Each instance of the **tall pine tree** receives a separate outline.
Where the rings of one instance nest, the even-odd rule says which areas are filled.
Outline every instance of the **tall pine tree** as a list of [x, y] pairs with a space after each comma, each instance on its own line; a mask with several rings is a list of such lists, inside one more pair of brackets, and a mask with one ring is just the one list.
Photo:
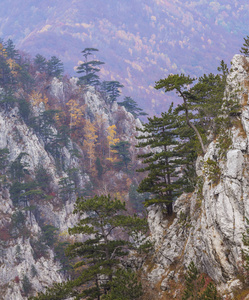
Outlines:
[[79, 78], [79, 84], [86, 85], [90, 85], [95, 86], [100, 84], [99, 80], [99, 76], [96, 74], [100, 71], [99, 66], [105, 63], [97, 60], [92, 60], [88, 61], [88, 56], [94, 54], [92, 53], [98, 51], [98, 49], [92, 48], [86, 48], [82, 51], [84, 58], [85, 56], [85, 62], [81, 63], [77, 68], [77, 72], [78, 74], [82, 74]]
[[150, 151], [144, 154], [137, 155], [138, 157], [143, 159], [144, 167], [137, 170], [139, 172], [148, 172], [147, 177], [142, 180], [138, 188], [139, 192], [143, 193], [147, 192], [151, 193], [152, 197], [144, 202], [146, 206], [157, 203], [163, 206], [166, 205], [168, 214], [172, 214], [173, 210], [172, 207], [172, 203], [175, 197], [179, 195], [181, 184], [181, 180], [178, 169], [179, 165], [179, 160], [177, 152], [175, 150], [178, 144], [177, 137], [175, 131], [176, 121], [176, 117], [173, 111], [173, 103], [167, 113], [164, 113], [159, 117], [148, 118], [148, 123], [144, 124], [144, 129], [137, 129], [142, 133], [137, 138], [139, 141], [137, 147], [141, 148], [145, 148], [149, 147]]
[[[141, 287], [137, 281], [137, 277], [131, 273], [123, 271], [121, 264], [131, 249], [138, 250], [142, 248], [141, 237], [148, 233], [147, 220], [134, 216], [126, 216], [126, 211], [125, 204], [119, 200], [110, 198], [110, 196], [96, 196], [90, 199], [79, 198], [76, 203], [74, 213], [80, 217], [79, 221], [73, 228], [69, 229], [69, 234], [83, 234], [87, 238], [82, 242], [78, 241], [68, 247], [67, 254], [72, 258], [79, 258], [74, 267], [78, 271], [76, 278], [63, 284], [56, 284], [45, 292], [36, 297], [32, 298], [36, 300], [61, 299], [65, 299], [69, 296], [76, 296], [76, 299], [120, 299], [120, 290], [125, 289], [124, 300], [138, 299], [141, 294]], [[126, 238], [122, 238], [125, 232], [129, 235], [134, 242], [130, 242]], [[114, 239], [112, 235], [115, 229], [118, 237]], [[132, 284], [128, 283], [132, 278]], [[117, 285], [120, 287], [116, 290]]]

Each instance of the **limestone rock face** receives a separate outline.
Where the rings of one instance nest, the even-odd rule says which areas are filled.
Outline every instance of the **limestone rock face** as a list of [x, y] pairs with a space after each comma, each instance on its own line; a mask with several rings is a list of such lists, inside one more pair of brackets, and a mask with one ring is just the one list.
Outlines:
[[[238, 287], [242, 284], [238, 282], [237, 275], [238, 267], [241, 261], [241, 252], [243, 248], [242, 235], [246, 230], [246, 220], [249, 216], [249, 169], [248, 152], [249, 124], [248, 82], [249, 78], [247, 69], [248, 60], [240, 55], [235, 55], [232, 61], [231, 71], [228, 77], [225, 96], [242, 104], [242, 109], [237, 118], [242, 126], [234, 127], [226, 138], [231, 138], [231, 144], [222, 157], [218, 141], [211, 142], [204, 157], [199, 157], [196, 164], [197, 174], [203, 181], [201, 192], [196, 190], [192, 195], [184, 194], [175, 201], [174, 205], [175, 219], [171, 225], [166, 222], [160, 209], [152, 207], [148, 218], [153, 239], [156, 246], [156, 260], [157, 264], [149, 276], [153, 278], [153, 274], [157, 271], [159, 281], [163, 279], [161, 289], [167, 289], [167, 279], [169, 275], [169, 267], [173, 264], [188, 266], [192, 260], [200, 271], [208, 274], [218, 285], [223, 292], [233, 292], [234, 286]], [[215, 161], [220, 172], [215, 183], [210, 179], [207, 160]], [[160, 271], [164, 269], [164, 274]]]
[[[26, 216], [25, 227], [28, 233], [19, 236], [15, 234], [15, 229], [11, 229], [11, 221], [14, 215], [18, 211], [18, 207], [14, 205], [11, 199], [9, 187], [0, 185], [0, 299], [8, 300], [18, 300], [27, 299], [23, 287], [23, 280], [27, 275], [33, 292], [40, 291], [54, 282], [60, 282], [65, 280], [64, 273], [60, 271], [62, 267], [56, 258], [52, 249], [48, 248], [45, 255], [37, 254], [35, 243], [39, 240], [41, 229], [35, 215], [31, 212], [25, 212]], [[59, 180], [67, 175], [65, 170], [74, 168], [80, 170], [77, 174], [79, 187], [83, 189], [90, 181], [89, 175], [82, 169], [80, 160], [71, 154], [75, 148], [81, 155], [83, 150], [70, 140], [67, 146], [62, 147], [60, 151], [64, 166], [63, 170], [58, 171], [55, 158], [46, 148], [44, 139], [24, 122], [17, 107], [10, 110], [0, 110], [0, 149], [9, 148], [9, 166], [21, 153], [25, 153], [21, 163], [26, 164], [30, 175], [34, 180], [36, 168], [41, 165], [52, 175], [50, 184], [55, 192], [50, 200], [41, 203], [36, 203], [38, 209], [44, 220], [44, 224], [50, 224], [58, 228], [64, 236], [68, 228], [74, 226], [78, 217], [72, 214], [77, 196], [72, 192], [70, 199], [63, 203], [59, 196]], [[58, 102], [65, 103], [71, 94], [77, 93], [87, 107], [86, 111], [87, 117], [91, 121], [102, 122], [105, 129], [114, 124], [123, 132], [121, 138], [132, 143], [131, 150], [135, 152], [135, 133], [136, 127], [142, 127], [141, 122], [115, 103], [111, 105], [106, 103], [104, 98], [92, 88], [88, 87], [82, 91], [77, 85], [77, 78], [72, 78], [66, 83], [54, 78], [47, 87], [51, 97], [56, 98]], [[43, 103], [33, 109], [36, 116], [44, 111], [45, 107]], [[52, 133], [57, 134], [56, 128], [51, 127]]]

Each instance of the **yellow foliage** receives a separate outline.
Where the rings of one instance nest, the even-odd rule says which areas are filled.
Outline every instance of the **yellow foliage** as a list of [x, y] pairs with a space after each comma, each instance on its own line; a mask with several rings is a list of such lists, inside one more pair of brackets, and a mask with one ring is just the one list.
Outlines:
[[86, 106], [87, 105], [84, 105], [80, 106], [77, 102], [76, 100], [70, 99], [66, 104], [68, 107], [69, 105], [70, 119], [70, 128], [79, 124], [82, 122], [82, 118], [83, 118]]
[[113, 195], [113, 197], [121, 201], [121, 202], [125, 202], [125, 193], [118, 192], [114, 192]]
[[59, 235], [60, 237], [65, 236], [69, 236], [68, 231], [69, 230], [66, 230], [62, 231]]
[[[66, 117], [66, 112], [64, 111], [59, 111], [61, 112], [57, 112], [55, 115], [55, 119], [57, 124], [62, 125], [65, 123]], [[54, 108], [60, 110], [61, 108], [59, 107]]]
[[43, 102], [45, 106], [47, 106], [48, 100], [49, 99], [45, 96], [42, 96], [42, 94], [38, 92], [34, 91], [33, 91], [30, 96], [30, 97], [32, 101], [34, 106], [39, 106], [39, 104]]
[[108, 132], [107, 138], [109, 146], [109, 157], [106, 159], [112, 162], [116, 161], [117, 159], [115, 157], [111, 157], [111, 153], [113, 154], [117, 153], [117, 151], [112, 149], [111, 148], [112, 145], [115, 145], [120, 141], [119, 138], [116, 137], [117, 132], [116, 131], [116, 126], [115, 124], [110, 126], [107, 129], [107, 134]]
[[10, 58], [10, 59], [7, 60], [7, 63], [11, 71], [11, 73], [13, 76], [17, 76], [18, 72], [16, 71], [21, 68], [15, 61], [16, 60], [14, 60]]
[[2, 43], [0, 43], [0, 56], [3, 56], [5, 59], [7, 56], [7, 52]]
[[91, 121], [90, 120], [86, 120], [84, 128], [84, 138], [85, 136], [84, 144], [84, 148], [86, 149], [88, 157], [89, 157], [90, 165], [90, 169], [92, 166], [92, 162], [95, 158], [95, 145], [98, 137], [96, 134], [97, 129], [95, 123], [91, 123]]

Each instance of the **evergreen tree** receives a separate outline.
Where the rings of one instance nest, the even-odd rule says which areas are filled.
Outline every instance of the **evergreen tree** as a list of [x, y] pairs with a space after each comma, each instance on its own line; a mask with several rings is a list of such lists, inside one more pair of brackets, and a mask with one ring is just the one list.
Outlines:
[[85, 58], [85, 62], [89, 61], [88, 60], [88, 56], [93, 55], [93, 51], [94, 52], [100, 51], [98, 49], [94, 48], [86, 48], [81, 52]]
[[116, 154], [120, 160], [116, 162], [115, 161], [115, 165], [121, 167], [125, 166], [126, 171], [128, 168], [128, 164], [129, 164], [131, 160], [131, 156], [129, 152], [129, 148], [131, 144], [129, 142], [125, 141], [120, 141], [114, 145], [111, 146], [112, 150], [114, 150]]
[[103, 172], [104, 170], [99, 157], [97, 157], [95, 164], [96, 165], [96, 169], [98, 174], [98, 177], [100, 180], [103, 174]]
[[35, 56], [34, 63], [37, 69], [40, 73], [46, 72], [47, 68], [47, 63], [46, 58], [39, 54], [38, 54]]
[[110, 292], [106, 295], [105, 295], [100, 299], [107, 300], [132, 300], [139, 299], [143, 294], [142, 286], [140, 282], [138, 280], [136, 273], [135, 273], [130, 270], [119, 269], [115, 274], [115, 276], [112, 281], [111, 284]]
[[141, 181], [137, 191], [143, 193], [148, 192], [152, 194], [151, 199], [146, 199], [145, 203], [146, 207], [157, 202], [162, 205], [166, 205], [168, 214], [172, 214], [172, 203], [175, 197], [179, 195], [181, 186], [181, 180], [178, 173], [179, 161], [178, 154], [175, 150], [178, 144], [177, 137], [175, 131], [176, 121], [176, 117], [173, 111], [173, 103], [167, 113], [162, 113], [161, 117], [148, 118], [148, 123], [144, 124], [144, 129], [137, 129], [142, 133], [137, 138], [139, 141], [137, 147], [141, 148], [150, 147], [150, 152], [138, 155], [139, 158], [143, 158], [143, 162], [146, 166], [137, 170], [139, 172], [148, 172], [146, 178]]
[[27, 168], [25, 167], [28, 167], [28, 164], [24, 162], [24, 164], [22, 161], [23, 157], [27, 156], [28, 154], [25, 152], [21, 152], [16, 159], [14, 160], [10, 166], [10, 172], [12, 179], [18, 180], [20, 183], [21, 179], [26, 175], [24, 174], [29, 174], [29, 172]]
[[77, 73], [79, 74], [83, 74], [83, 75], [79, 77], [79, 84], [86, 85], [90, 85], [95, 86], [100, 84], [99, 80], [99, 76], [95, 73], [97, 73], [100, 71], [99, 66], [105, 63], [97, 60], [94, 60], [88, 61], [88, 56], [93, 54], [91, 53], [99, 50], [98, 49], [92, 48], [86, 48], [82, 51], [84, 58], [85, 56], [85, 62], [84, 62], [77, 67]]
[[52, 181], [52, 177], [51, 173], [49, 173], [47, 169], [41, 164], [40, 164], [36, 167], [35, 172], [35, 179], [40, 188], [45, 192], [48, 192], [50, 189], [50, 184]]
[[135, 210], [135, 211], [140, 213], [144, 211], [144, 206], [143, 204], [146, 198], [149, 198], [149, 193], [142, 194], [137, 191], [138, 187], [139, 186], [135, 184], [131, 184], [129, 190], [129, 200]]
[[26, 276], [28, 275], [24, 275], [23, 279], [22, 280], [22, 288], [25, 295], [26, 296], [29, 294], [32, 288], [32, 285], [28, 277]]
[[[215, 130], [216, 123], [216, 118], [221, 112], [223, 102], [224, 92], [226, 80], [226, 73], [225, 64], [218, 69], [222, 71], [222, 75], [215, 75], [211, 73], [207, 75], [205, 74], [198, 79], [198, 83], [190, 90], [192, 95], [191, 104], [191, 110], [196, 112], [195, 115], [196, 122], [200, 132], [204, 131], [206, 136], [211, 129]], [[225, 63], [222, 60], [221, 64]]]
[[[127, 289], [126, 295], [134, 295], [135, 299], [141, 294], [141, 287], [139, 283], [135, 284], [136, 279], [132, 273], [126, 273], [119, 271], [121, 262], [128, 253], [130, 249], [140, 249], [145, 245], [141, 243], [141, 238], [148, 230], [146, 219], [142, 219], [135, 216], [131, 217], [124, 214], [126, 210], [125, 204], [116, 199], [112, 200], [109, 196], [96, 196], [90, 199], [81, 198], [77, 200], [75, 207], [74, 213], [80, 215], [80, 220], [73, 228], [69, 229], [69, 234], [83, 234], [87, 236], [85, 242], [76, 242], [68, 247], [67, 252], [71, 258], [81, 258], [73, 267], [80, 271], [76, 279], [67, 282], [62, 285], [56, 284], [45, 293], [40, 293], [39, 297], [34, 297], [35, 300], [50, 299], [64, 299], [70, 295], [76, 296], [76, 299], [101, 299], [101, 296], [110, 294], [111, 299], [120, 299], [111, 297], [115, 294], [115, 289], [118, 285], [123, 291]], [[121, 238], [121, 232], [126, 232], [132, 239], [134, 243], [129, 242], [128, 240]], [[113, 239], [111, 235], [117, 229], [119, 233], [119, 239]], [[129, 280], [134, 280], [132, 285], [129, 284]], [[125, 299], [133, 299], [127, 296]], [[125, 278], [122, 284], [122, 277]]]
[[185, 123], [193, 130], [199, 142], [203, 154], [206, 152], [205, 143], [210, 130], [215, 130], [217, 126], [217, 119], [222, 113], [228, 115], [236, 111], [237, 108], [236, 103], [226, 103], [224, 106], [224, 94], [226, 79], [228, 72], [227, 65], [222, 61], [218, 70], [222, 74], [215, 75], [211, 73], [207, 75], [205, 74], [199, 78], [197, 83], [195, 85], [191, 86], [195, 79], [193, 79], [183, 74], [169, 75], [166, 79], [162, 79], [156, 83], [155, 89], [160, 89], [162, 88], [167, 92], [175, 90], [184, 102], [176, 107], [175, 111], [183, 121], [185, 118]]
[[182, 300], [221, 300], [217, 292], [216, 286], [211, 282], [207, 284], [205, 283], [204, 274], [200, 275], [194, 263], [192, 262], [191, 262], [188, 267], [187, 272], [185, 276], [185, 289], [183, 295]]
[[2, 91], [0, 100], [0, 104], [4, 109], [6, 112], [9, 109], [13, 108], [17, 100], [14, 94], [14, 90], [13, 89], [6, 86], [3, 86], [4, 90]]
[[121, 106], [124, 106], [128, 112], [129, 112], [136, 118], [140, 117], [138, 116], [143, 116], [148, 115], [147, 113], [143, 112], [143, 110], [142, 109], [138, 107], [137, 103], [130, 97], [125, 97], [123, 101], [117, 103]]
[[8, 148], [4, 148], [0, 149], [0, 174], [3, 174], [3, 172], [7, 166], [8, 164], [8, 158], [9, 152]]
[[178, 106], [178, 111], [183, 111], [185, 114], [186, 122], [188, 126], [193, 129], [200, 143], [203, 154], [205, 154], [205, 149], [203, 139], [199, 131], [193, 122], [191, 122], [191, 118], [193, 117], [193, 114], [191, 114], [191, 110], [193, 97], [189, 89], [189, 85], [190, 85], [196, 80], [187, 76], [183, 74], [180, 75], [178, 74], [174, 75], [170, 75], [166, 78], [158, 81], [155, 86], [156, 89], [160, 89], [162, 88], [167, 92], [171, 91], [176, 90], [177, 94], [182, 98], [183, 102], [183, 104]]
[[53, 226], [54, 225], [47, 224], [42, 227], [42, 236], [41, 240], [46, 243], [50, 247], [54, 245], [56, 241], [56, 237], [58, 230], [59, 229]]
[[248, 35], [245, 39], [244, 37], [244, 42], [242, 47], [241, 48], [240, 53], [241, 53], [247, 57], [249, 56], [249, 37]]
[[120, 88], [125, 87], [117, 81], [104, 81], [102, 84], [102, 90], [106, 92], [109, 98], [109, 102], [112, 103], [117, 100], [117, 99], [120, 95]]
[[64, 71], [63, 63], [62, 63], [60, 59], [55, 56], [52, 56], [50, 60], [47, 61], [47, 63], [46, 70], [49, 77], [55, 77], [60, 78], [62, 75]]
[[12, 85], [13, 81], [13, 77], [11, 73], [11, 70], [9, 64], [8, 64], [5, 56], [0, 55], [0, 87], [5, 89], [6, 90], [10, 90], [10, 86]]
[[64, 177], [59, 180], [59, 192], [60, 196], [64, 202], [65, 202], [70, 199], [71, 195], [75, 192], [75, 183], [67, 176], [68, 177]]
[[8, 39], [6, 43], [4, 45], [5, 48], [7, 53], [8, 58], [14, 59], [14, 60], [19, 58], [18, 52], [15, 48], [15, 46], [12, 40], [10, 39]]

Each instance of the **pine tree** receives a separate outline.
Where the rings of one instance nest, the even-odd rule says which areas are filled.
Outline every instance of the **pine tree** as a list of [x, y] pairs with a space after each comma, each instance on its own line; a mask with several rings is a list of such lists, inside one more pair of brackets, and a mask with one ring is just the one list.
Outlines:
[[205, 74], [199, 78], [197, 83], [192, 86], [195, 79], [189, 77], [182, 74], [170, 75], [166, 78], [158, 81], [155, 86], [156, 89], [163, 89], [167, 92], [175, 90], [178, 96], [182, 98], [183, 103], [178, 105], [175, 111], [181, 118], [183, 121], [183, 115], [187, 125], [195, 134], [199, 142], [201, 149], [203, 155], [206, 152], [205, 143], [210, 130], [215, 130], [215, 126], [217, 126], [217, 118], [221, 113], [223, 106], [226, 106], [226, 114], [236, 111], [236, 105], [229, 103], [228, 105], [224, 105], [224, 94], [226, 79], [228, 72], [227, 65], [221, 60], [221, 66], [217, 69], [223, 73], [216, 75], [211, 73], [207, 75]]
[[194, 263], [192, 262], [191, 262], [188, 267], [185, 277], [185, 289], [183, 295], [182, 300], [221, 300], [217, 292], [216, 286], [211, 282], [210, 281], [207, 285], [205, 282], [204, 274], [200, 275]]
[[112, 103], [117, 100], [117, 99], [120, 95], [120, 88], [125, 87], [117, 81], [104, 81], [102, 84], [102, 90], [105, 91], [108, 96], [108, 100], [111, 104]]
[[113, 279], [111, 283], [111, 291], [107, 295], [103, 295], [102, 298], [104, 300], [133, 300], [138, 299], [142, 296], [143, 292], [141, 283], [138, 280], [136, 273], [129, 270], [119, 269], [116, 273], [115, 271], [115, 276]]
[[144, 129], [137, 129], [142, 133], [137, 138], [139, 141], [137, 147], [141, 148], [150, 147], [150, 152], [138, 155], [138, 157], [143, 159], [143, 162], [146, 166], [137, 170], [139, 172], [148, 172], [146, 178], [141, 181], [137, 191], [143, 193], [148, 192], [152, 194], [152, 198], [145, 200], [145, 205], [148, 206], [152, 204], [157, 203], [163, 206], [166, 205], [168, 214], [172, 214], [172, 203], [176, 196], [180, 194], [181, 180], [178, 173], [179, 161], [178, 154], [175, 150], [178, 144], [177, 137], [175, 130], [175, 119], [176, 117], [173, 112], [173, 103], [167, 113], [162, 113], [161, 117], [148, 118], [148, 123], [144, 124]]
[[38, 53], [35, 57], [34, 62], [34, 64], [39, 72], [42, 73], [42, 72], [46, 72], [47, 68], [47, 63], [46, 58], [39, 54]]
[[29, 294], [32, 288], [32, 285], [28, 277], [26, 276], [28, 275], [24, 275], [23, 279], [22, 280], [22, 288], [25, 295], [26, 296]]
[[187, 76], [183, 74], [180, 75], [178, 74], [174, 75], [170, 75], [166, 78], [158, 81], [155, 86], [156, 89], [161, 89], [163, 88], [165, 92], [169, 92], [175, 90], [176, 90], [177, 94], [182, 98], [183, 102], [183, 104], [178, 106], [178, 111], [183, 111], [185, 114], [186, 122], [188, 126], [193, 129], [200, 143], [203, 155], [204, 153], [205, 155], [206, 148], [205, 150], [203, 139], [199, 131], [193, 122], [191, 122], [191, 105], [192, 95], [190, 91], [189, 90], [189, 86], [196, 80]]
[[60, 78], [62, 75], [64, 71], [64, 67], [63, 64], [60, 59], [55, 56], [52, 56], [50, 60], [47, 61], [46, 71], [49, 77], [55, 77]]
[[88, 60], [88, 56], [93, 54], [93, 52], [100, 51], [98, 49], [94, 48], [86, 48], [80, 53], [83, 53], [83, 55], [85, 58], [85, 62], [89, 61]]
[[8, 39], [6, 43], [4, 45], [5, 48], [7, 53], [8, 58], [14, 59], [15, 60], [19, 58], [18, 52], [15, 48], [15, 46], [12, 40], [10, 39]]
[[242, 47], [241, 48], [240, 53], [241, 53], [247, 57], [249, 56], [249, 37], [248, 35], [245, 39], [244, 37], [244, 42]]
[[120, 141], [114, 145], [111, 146], [112, 150], [113, 150], [116, 152], [116, 156], [121, 160], [115, 162], [115, 165], [120, 167], [125, 166], [126, 172], [128, 168], [128, 164], [129, 164], [131, 160], [131, 156], [129, 152], [129, 148], [131, 144], [129, 142], [125, 141]]
[[[136, 297], [141, 294], [141, 287], [139, 283], [135, 284], [136, 279], [132, 273], [126, 273], [119, 271], [121, 262], [128, 253], [130, 249], [139, 250], [143, 245], [138, 244], [138, 236], [141, 240], [141, 235], [145, 235], [148, 229], [146, 219], [142, 219], [135, 216], [132, 217], [125, 215], [126, 210], [125, 204], [116, 199], [112, 200], [109, 196], [96, 196], [89, 199], [79, 198], [76, 203], [74, 213], [80, 216], [80, 220], [73, 228], [69, 229], [69, 234], [83, 234], [88, 238], [83, 242], [76, 242], [68, 247], [67, 254], [72, 258], [80, 258], [73, 268], [78, 269], [78, 276], [73, 280], [60, 284], [56, 284], [45, 292], [36, 297], [32, 298], [36, 300], [49, 299], [64, 299], [70, 295], [76, 296], [76, 299], [100, 299], [102, 295], [115, 295], [115, 288], [118, 284], [123, 291], [127, 289], [126, 294], [135, 295], [133, 299], [137, 299]], [[135, 241], [133, 243], [121, 238], [121, 232], [125, 232]], [[117, 229], [119, 233], [119, 239], [113, 239], [112, 234]], [[133, 284], [126, 284], [132, 279]], [[118, 298], [106, 298], [109, 299], [120, 299]], [[126, 297], [127, 300], [132, 298]], [[122, 282], [122, 278], [126, 280]]]
[[222, 71], [222, 75], [215, 75], [211, 73], [207, 75], [205, 74], [199, 78], [197, 83], [190, 89], [191, 99], [190, 110], [195, 111], [195, 115], [193, 117], [198, 128], [199, 132], [205, 132], [205, 135], [208, 135], [208, 133], [211, 129], [215, 130], [216, 123], [216, 119], [221, 113], [222, 106], [223, 102], [224, 92], [226, 80], [226, 66], [222, 60], [221, 67], [217, 69]]
[[143, 110], [142, 109], [138, 107], [137, 103], [130, 97], [125, 97], [123, 101], [117, 103], [121, 106], [124, 106], [128, 112], [129, 112], [136, 118], [140, 117], [138, 116], [143, 116], [148, 115], [147, 113], [143, 112]]
[[91, 53], [99, 50], [98, 49], [92, 48], [86, 48], [82, 51], [84, 58], [85, 56], [85, 62], [81, 63], [77, 68], [77, 72], [78, 74], [82, 74], [84, 75], [79, 77], [79, 84], [82, 85], [90, 85], [95, 86], [100, 84], [99, 80], [99, 76], [95, 73], [97, 73], [100, 71], [99, 66], [105, 63], [97, 60], [94, 60], [88, 61], [88, 56], [93, 54]]
[[30, 173], [26, 167], [28, 167], [28, 165], [26, 162], [22, 162], [22, 159], [26, 156], [28, 156], [29, 155], [25, 152], [21, 152], [15, 160], [14, 160], [10, 166], [10, 172], [12, 179], [16, 180], [20, 182], [25, 175]]

